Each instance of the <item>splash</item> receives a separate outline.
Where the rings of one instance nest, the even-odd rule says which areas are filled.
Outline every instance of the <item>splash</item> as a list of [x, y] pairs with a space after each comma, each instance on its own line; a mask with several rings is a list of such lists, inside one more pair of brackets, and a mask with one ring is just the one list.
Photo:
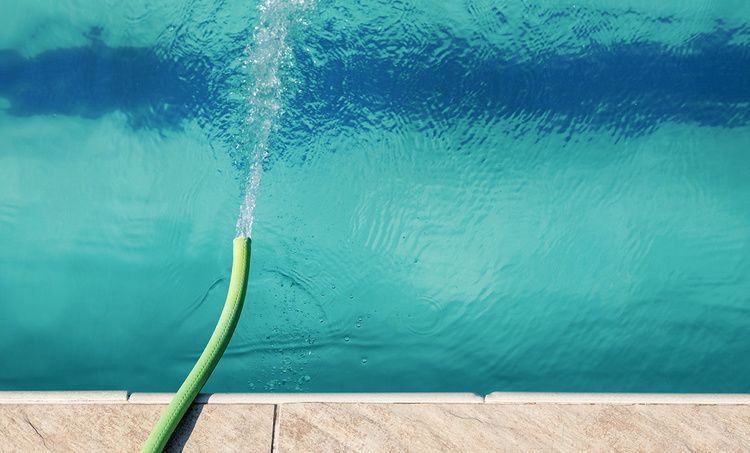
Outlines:
[[259, 23], [254, 27], [252, 45], [247, 48], [244, 66], [252, 81], [247, 93], [248, 113], [246, 120], [249, 132], [253, 135], [250, 170], [246, 181], [245, 194], [236, 228], [236, 236], [251, 237], [257, 194], [260, 185], [264, 162], [269, 152], [268, 141], [282, 104], [283, 89], [279, 76], [280, 69], [290, 57], [291, 53], [286, 42], [289, 29], [297, 12], [312, 6], [310, 0], [264, 0], [259, 6]]

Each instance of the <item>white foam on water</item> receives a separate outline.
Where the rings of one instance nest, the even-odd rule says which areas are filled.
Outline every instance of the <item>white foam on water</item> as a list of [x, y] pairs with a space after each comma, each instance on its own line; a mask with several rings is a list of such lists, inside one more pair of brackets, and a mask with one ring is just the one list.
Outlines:
[[254, 29], [252, 43], [246, 50], [246, 58], [244, 64], [251, 81], [247, 94], [248, 114], [246, 121], [249, 129], [254, 135], [250, 169], [246, 182], [245, 194], [236, 228], [237, 236], [251, 237], [257, 194], [260, 185], [264, 161], [268, 154], [268, 141], [282, 102], [282, 86], [279, 76], [279, 69], [290, 53], [286, 40], [294, 11], [313, 6], [311, 0], [264, 0], [259, 6], [259, 20]]

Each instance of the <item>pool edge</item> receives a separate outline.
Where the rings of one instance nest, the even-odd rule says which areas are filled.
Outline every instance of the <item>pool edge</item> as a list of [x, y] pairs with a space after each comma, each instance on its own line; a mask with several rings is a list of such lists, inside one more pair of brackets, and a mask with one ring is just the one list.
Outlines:
[[[196, 404], [268, 404], [321, 403], [403, 404], [549, 404], [666, 405], [682, 404], [695, 405], [750, 405], [750, 394], [693, 393], [581, 393], [539, 392], [494, 392], [484, 396], [468, 393], [450, 393], [200, 393], [196, 399]], [[122, 391], [0, 391], [0, 404], [131, 404], [167, 404], [174, 393], [127, 392]]]

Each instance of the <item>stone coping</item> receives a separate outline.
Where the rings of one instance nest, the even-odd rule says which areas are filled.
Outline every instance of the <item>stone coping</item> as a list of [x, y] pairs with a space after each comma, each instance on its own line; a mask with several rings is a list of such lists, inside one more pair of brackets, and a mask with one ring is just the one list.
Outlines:
[[[644, 393], [569, 393], [495, 392], [483, 397], [470, 393], [224, 393], [200, 394], [196, 399], [196, 404], [263, 404], [316, 403], [414, 404], [607, 404], [635, 405], [644, 404], [736, 405], [750, 405], [750, 394], [690, 394]], [[0, 391], [0, 404], [116, 404], [120, 403], [137, 404], [166, 404], [172, 399], [173, 393], [130, 393], [123, 391]]]
[[[216, 393], [214, 394], [200, 394], [196, 399], [196, 403], [225, 404], [274, 404], [297, 403], [382, 403], [405, 404], [433, 403], [450, 404], [480, 404], [484, 402], [483, 397], [470, 393]], [[128, 399], [129, 403], [144, 404], [165, 404], [169, 402], [174, 394], [170, 393], [132, 393]]]
[[483, 400], [488, 404], [591, 404], [614, 405], [620, 404], [631, 405], [637, 405], [641, 404], [652, 405], [750, 405], [750, 394], [736, 394], [660, 393], [579, 393], [533, 392], [495, 392], [488, 395]]
[[0, 391], [0, 404], [103, 404], [126, 403], [128, 399], [128, 391], [121, 391]]

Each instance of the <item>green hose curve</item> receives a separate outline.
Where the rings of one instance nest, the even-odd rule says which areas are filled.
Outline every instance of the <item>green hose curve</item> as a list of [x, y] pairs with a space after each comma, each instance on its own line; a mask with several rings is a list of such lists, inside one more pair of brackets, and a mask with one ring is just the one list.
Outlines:
[[236, 237], [233, 242], [233, 260], [230, 283], [226, 302], [217, 325], [207, 345], [189, 374], [154, 427], [142, 449], [141, 453], [161, 453], [169, 439], [182, 418], [208, 379], [226, 349], [237, 324], [244, 302], [246, 290], [250, 256], [251, 240], [245, 237]]

